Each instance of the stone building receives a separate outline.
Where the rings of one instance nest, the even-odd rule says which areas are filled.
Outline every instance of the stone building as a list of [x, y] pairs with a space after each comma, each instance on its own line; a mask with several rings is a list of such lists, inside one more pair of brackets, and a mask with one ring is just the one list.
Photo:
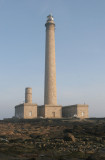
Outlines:
[[71, 117], [84, 118], [88, 118], [88, 105], [84, 104], [83, 105], [77, 104], [76, 105], [64, 106], [62, 109], [62, 117], [66, 117], [67, 118]]
[[21, 118], [28, 119], [37, 118], [37, 104], [33, 104], [32, 101], [32, 88], [26, 88], [25, 91], [25, 103], [21, 104], [15, 106], [15, 117], [17, 118]]

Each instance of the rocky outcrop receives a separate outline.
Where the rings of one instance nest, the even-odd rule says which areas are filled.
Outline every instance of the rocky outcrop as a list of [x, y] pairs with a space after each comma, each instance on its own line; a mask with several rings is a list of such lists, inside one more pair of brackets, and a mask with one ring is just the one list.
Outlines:
[[25, 159], [23, 160], [29, 159], [42, 160], [40, 159], [51, 160], [51, 159], [58, 160], [66, 160], [75, 158], [75, 160], [80, 160], [78, 159], [85, 160], [104, 160], [105, 158], [105, 119], [89, 119], [85, 120], [73, 119], [44, 119], [22, 120], [13, 120], [12, 119], [8, 120], [0, 121], [0, 153], [2, 153], [2, 157], [7, 155], [11, 159]]

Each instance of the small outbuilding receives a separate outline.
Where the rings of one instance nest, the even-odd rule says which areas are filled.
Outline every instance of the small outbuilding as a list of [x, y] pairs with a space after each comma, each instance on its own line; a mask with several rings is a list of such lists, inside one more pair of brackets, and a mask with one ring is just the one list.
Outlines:
[[81, 105], [82, 104], [78, 104], [74, 105], [71, 105], [62, 107], [62, 117], [68, 118], [71, 117], [84, 118], [88, 118], [88, 105], [85, 104]]

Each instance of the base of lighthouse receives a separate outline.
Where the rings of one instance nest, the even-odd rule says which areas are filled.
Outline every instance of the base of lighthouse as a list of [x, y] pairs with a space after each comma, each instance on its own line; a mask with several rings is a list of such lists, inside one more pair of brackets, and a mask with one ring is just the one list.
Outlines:
[[62, 106], [58, 105], [41, 105], [43, 106], [38, 106], [38, 117], [51, 118], [62, 118]]

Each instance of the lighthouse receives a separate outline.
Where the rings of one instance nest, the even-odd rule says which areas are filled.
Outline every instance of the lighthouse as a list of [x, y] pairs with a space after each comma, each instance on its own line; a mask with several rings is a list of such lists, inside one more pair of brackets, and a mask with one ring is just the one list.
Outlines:
[[45, 78], [44, 95], [44, 104], [47, 105], [45, 104], [52, 105], [57, 105], [57, 101], [56, 84], [56, 71], [55, 54], [55, 24], [53, 16], [51, 14], [47, 16], [47, 20], [45, 25], [46, 29], [46, 36], [45, 53]]

